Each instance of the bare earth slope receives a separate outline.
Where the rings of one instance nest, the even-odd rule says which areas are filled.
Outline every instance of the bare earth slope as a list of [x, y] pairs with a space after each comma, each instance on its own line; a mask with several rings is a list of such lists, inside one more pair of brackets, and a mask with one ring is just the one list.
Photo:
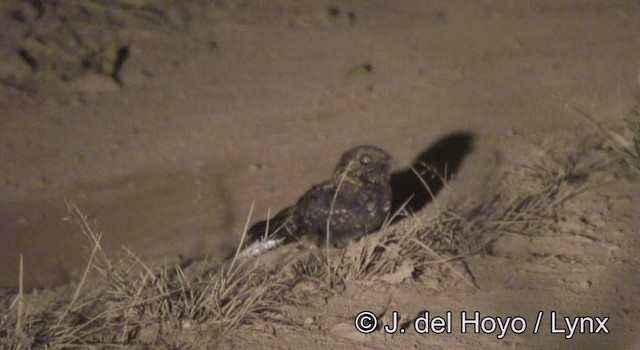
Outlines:
[[[311, 185], [327, 178], [342, 151], [359, 144], [375, 144], [395, 156], [397, 170], [404, 169], [418, 156], [452, 135], [473, 134], [473, 147], [461, 162], [449, 195], [458, 200], [481, 197], [498, 170], [543, 154], [574, 150], [592, 129], [580, 111], [608, 125], [617, 125], [637, 107], [639, 94], [640, 6], [628, 1], [427, 1], [350, 1], [329, 3], [310, 1], [214, 1], [209, 3], [121, 1], [108, 6], [85, 0], [50, 3], [7, 1], [0, 4], [0, 164], [0, 286], [13, 288], [17, 284], [19, 255], [24, 254], [27, 287], [60, 285], [76, 278], [86, 259], [86, 245], [74, 226], [65, 221], [65, 199], [77, 203], [104, 233], [103, 247], [114, 256], [126, 245], [150, 263], [174, 262], [180, 257], [224, 257], [238, 241], [251, 204], [255, 201], [254, 222], [290, 204]], [[491, 254], [466, 259], [480, 291], [464, 285], [425, 287], [424, 281], [354, 285], [318, 305], [291, 311], [299, 325], [277, 328], [275, 335], [239, 330], [233, 339], [224, 340], [231, 347], [353, 347], [379, 348], [425, 346], [436, 348], [638, 348], [637, 342], [640, 239], [638, 179], [604, 177], [603, 185], [568, 204], [563, 230], [533, 238], [517, 235], [502, 237]], [[579, 335], [568, 341], [544, 328], [538, 334], [508, 335], [502, 341], [491, 335], [453, 333], [438, 335], [361, 336], [352, 332], [353, 316], [363, 309], [380, 313], [386, 307], [413, 318], [427, 308], [441, 315], [450, 310], [456, 318], [462, 310], [503, 317], [522, 315], [531, 326], [539, 311], [557, 311], [562, 316], [606, 316], [611, 334]], [[433, 203], [423, 210], [434, 213]]]

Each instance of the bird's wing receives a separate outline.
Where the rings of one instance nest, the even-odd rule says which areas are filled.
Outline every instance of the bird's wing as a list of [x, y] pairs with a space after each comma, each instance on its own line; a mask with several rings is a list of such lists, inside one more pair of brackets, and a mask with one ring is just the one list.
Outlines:
[[285, 238], [287, 234], [286, 231], [292, 229], [291, 224], [291, 218], [294, 210], [294, 206], [290, 206], [282, 210], [273, 217], [267, 220], [261, 221], [255, 224], [248, 230], [247, 235], [248, 238], [247, 243], [251, 243], [257, 240], [265, 238]]

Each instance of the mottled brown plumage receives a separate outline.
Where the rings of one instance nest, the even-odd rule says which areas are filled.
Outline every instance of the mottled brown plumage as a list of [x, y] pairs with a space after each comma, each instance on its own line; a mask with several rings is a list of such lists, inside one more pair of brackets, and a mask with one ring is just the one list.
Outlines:
[[372, 146], [358, 146], [344, 153], [330, 180], [314, 186], [299, 199], [296, 204], [283, 210], [270, 220], [258, 223], [249, 230], [249, 243], [253, 242], [266, 234], [273, 239], [282, 239], [284, 243], [296, 241], [301, 239], [310, 240], [318, 244], [325, 241], [328, 227], [332, 245], [343, 245], [349, 241], [376, 230], [380, 227], [390, 212], [392, 193], [389, 183], [392, 158], [382, 149]]

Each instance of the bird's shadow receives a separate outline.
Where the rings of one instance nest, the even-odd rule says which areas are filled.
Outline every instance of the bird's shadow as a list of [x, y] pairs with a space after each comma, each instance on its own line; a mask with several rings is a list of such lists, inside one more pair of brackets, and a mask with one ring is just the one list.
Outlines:
[[[464, 131], [452, 133], [443, 137], [419, 154], [407, 169], [392, 174], [390, 182], [393, 194], [392, 213], [398, 212], [404, 204], [404, 210], [414, 214], [431, 202], [444, 187], [458, 172], [465, 158], [472, 152], [475, 134]], [[404, 215], [397, 215], [393, 222], [403, 219]]]

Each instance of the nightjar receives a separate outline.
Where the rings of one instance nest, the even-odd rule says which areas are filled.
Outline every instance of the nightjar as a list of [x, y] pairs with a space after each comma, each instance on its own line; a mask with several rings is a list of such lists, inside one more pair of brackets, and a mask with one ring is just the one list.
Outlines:
[[[330, 180], [314, 186], [305, 193], [295, 204], [283, 210], [269, 220], [257, 223], [248, 232], [249, 244], [254, 243], [264, 236], [273, 244], [263, 246], [265, 251], [277, 244], [282, 244], [300, 240], [311, 241], [320, 245], [324, 244], [328, 229], [331, 245], [342, 246], [354, 239], [378, 229], [387, 217], [391, 208], [392, 192], [389, 182], [392, 159], [390, 155], [380, 148], [372, 146], [358, 146], [347, 151], [343, 154]], [[249, 251], [248, 255], [256, 255], [259, 249], [254, 253]]]

